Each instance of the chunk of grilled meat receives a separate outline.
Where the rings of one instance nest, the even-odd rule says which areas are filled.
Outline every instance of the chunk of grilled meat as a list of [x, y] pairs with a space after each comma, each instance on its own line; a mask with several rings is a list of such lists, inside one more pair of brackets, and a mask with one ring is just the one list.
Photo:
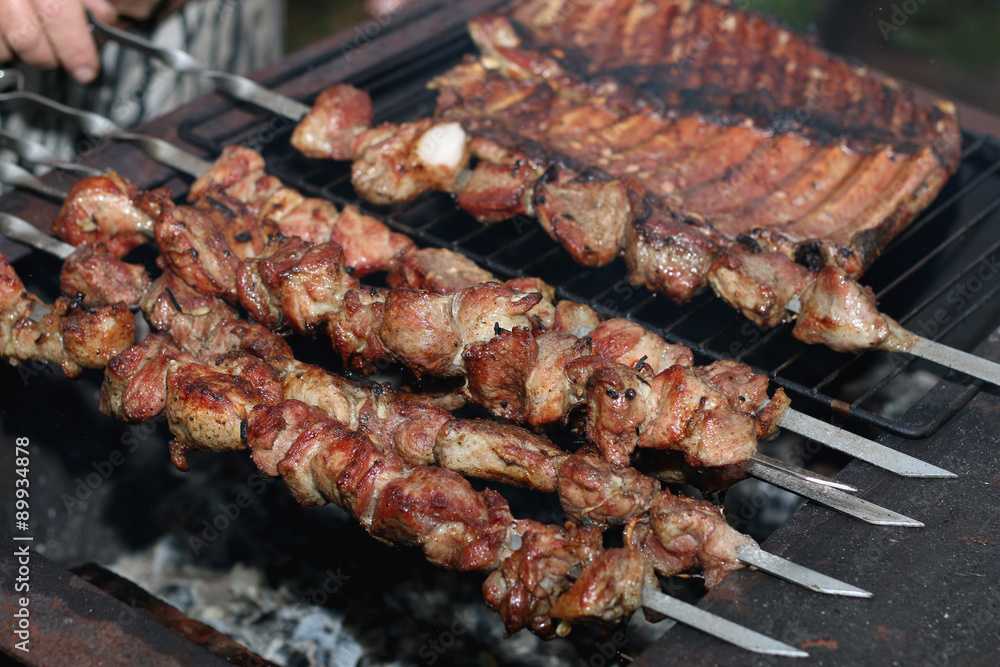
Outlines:
[[307, 198], [296, 191], [283, 186], [279, 180], [266, 174], [263, 157], [246, 147], [232, 146], [226, 148], [210, 169], [193, 184], [189, 193], [189, 201], [198, 201], [218, 189], [230, 197], [243, 203], [257, 219], [273, 225], [285, 236], [297, 236], [311, 243], [334, 241], [342, 246], [349, 266], [360, 276], [372, 272], [391, 268], [398, 256], [414, 245], [407, 237], [390, 231], [382, 222], [360, 213], [355, 207], [349, 206], [340, 211], [330, 202], [314, 198]]
[[576, 566], [595, 559], [602, 551], [601, 531], [595, 526], [561, 528], [526, 520], [518, 523], [517, 530], [521, 535], [521, 545], [515, 552], [503, 560], [499, 568], [489, 575], [484, 586], [487, 604], [502, 615], [508, 636], [525, 627], [543, 637], [555, 636], [556, 625], [551, 614], [553, 605], [572, 586], [572, 572]]
[[68, 295], [83, 294], [82, 304], [88, 308], [99, 308], [121, 302], [129, 306], [136, 305], [150, 282], [150, 276], [141, 265], [131, 264], [121, 261], [104, 243], [80, 245], [65, 261], [60, 274], [60, 291]]
[[98, 243], [104, 243], [111, 254], [120, 258], [136, 247], [149, 242], [153, 227], [153, 215], [135, 185], [112, 171], [102, 175], [82, 178], [72, 186], [53, 224], [52, 233], [73, 246]]
[[[590, 622], [610, 624], [628, 617], [642, 605], [643, 587], [657, 588], [658, 584], [651, 564], [638, 549], [627, 547], [604, 551], [588, 564], [566, 592], [561, 595], [551, 609], [550, 614], [569, 623]], [[557, 635], [563, 628], [557, 627]]]
[[706, 587], [713, 587], [735, 568], [741, 567], [735, 553], [736, 548], [742, 544], [754, 545], [751, 539], [734, 530], [728, 525], [719, 509], [709, 503], [664, 492], [658, 495], [649, 514], [635, 521], [626, 532], [626, 543], [640, 550], [658, 572], [672, 574], [698, 568], [704, 573]]
[[166, 405], [166, 376], [171, 363], [177, 361], [184, 363], [196, 363], [196, 358], [178, 347], [167, 334], [155, 333], [147, 336], [139, 343], [126, 349], [109, 360], [100, 392], [100, 411], [123, 422], [140, 422], [154, 418], [163, 411]]
[[351, 150], [344, 150], [351, 145], [356, 136], [371, 126], [373, 119], [373, 111], [371, 99], [353, 87], [345, 84], [338, 84], [328, 88], [321, 92], [309, 113], [296, 127], [291, 138], [292, 145], [309, 157], [345, 160], [352, 158]]
[[429, 119], [422, 119], [414, 122], [397, 125], [388, 124], [364, 131], [353, 140], [351, 147], [353, 157], [352, 180], [355, 190], [367, 200], [377, 204], [386, 204], [407, 201], [428, 190], [453, 191], [458, 174], [468, 163], [470, 154], [465, 134], [460, 125], [453, 122], [435, 123]]
[[0, 254], [0, 355], [13, 365], [19, 365], [31, 359], [55, 362], [68, 377], [76, 377], [86, 368], [104, 368], [110, 359], [133, 344], [135, 335], [134, 318], [126, 305], [121, 302], [103, 307], [92, 313], [83, 309], [81, 304], [61, 296], [53, 305], [47, 305], [27, 290], [5, 257]]

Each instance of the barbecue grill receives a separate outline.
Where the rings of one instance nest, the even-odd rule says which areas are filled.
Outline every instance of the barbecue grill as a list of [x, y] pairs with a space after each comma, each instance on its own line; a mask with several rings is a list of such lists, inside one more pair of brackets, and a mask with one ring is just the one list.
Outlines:
[[[959, 480], [905, 481], [861, 463], [851, 463], [839, 474], [874, 502], [901, 509], [927, 524], [923, 531], [873, 528], [812, 505], [799, 512], [766, 542], [769, 550], [873, 590], [874, 600], [844, 602], [817, 598], [760, 575], [738, 572], [702, 600], [704, 607], [792, 644], [809, 648], [814, 658], [831, 665], [943, 659], [950, 664], [1000, 661], [996, 640], [1000, 597], [987, 594], [997, 574], [995, 536], [999, 514], [991, 489], [1000, 484], [1000, 466], [990, 448], [998, 407], [994, 390], [928, 363], [880, 352], [847, 356], [794, 341], [787, 329], [759, 330], [709, 294], [683, 306], [627, 284], [622, 260], [597, 270], [581, 269], [531, 221], [518, 219], [486, 227], [456, 208], [448, 196], [431, 193], [400, 207], [361, 206], [422, 245], [457, 249], [503, 278], [535, 274], [556, 287], [560, 297], [587, 303], [605, 315], [629, 317], [700, 354], [703, 361], [734, 357], [769, 375], [792, 396], [796, 408], [870, 435], [881, 433], [890, 445], [959, 473]], [[962, 165], [933, 205], [888, 246], [863, 280], [875, 290], [883, 310], [917, 333], [990, 358], [1000, 358], [1000, 339], [992, 335], [1000, 317], [991, 303], [1000, 286], [999, 140], [971, 129], [963, 135]], [[4, 443], [27, 435], [44, 447], [31, 464], [36, 475], [66, 469], [42, 484], [54, 510], [49, 527], [35, 508], [38, 540], [57, 563], [114, 559], [122, 549], [149, 541], [159, 530], [143, 510], [100, 517], [114, 497], [102, 481], [92, 506], [82, 508], [62, 501], [82, 474], [84, 483], [108, 442], [123, 442], [129, 430], [95, 414], [93, 375], [75, 387], [30, 366], [27, 371], [6, 368], [0, 374], [9, 403], [2, 424]], [[378, 121], [402, 121], [433, 113], [434, 95], [423, 83], [475, 51], [463, 28], [465, 19], [498, 3], [493, 1], [437, 6], [378, 24], [377, 34], [362, 40], [352, 31], [326, 40], [261, 73], [263, 84], [309, 102], [330, 82], [342, 79], [372, 93]], [[347, 166], [304, 158], [287, 144], [293, 123], [214, 94], [148, 125], [147, 132], [182, 142], [212, 158], [228, 145], [241, 143], [262, 151], [271, 173], [306, 194], [356, 204]], [[640, 664], [746, 664], [748, 655], [677, 626], [638, 659]], [[143, 188], [170, 185], [181, 195], [186, 182], [127, 147], [100, 145], [82, 159], [87, 164], [116, 167]], [[3, 244], [0, 248], [43, 293], [53, 294], [54, 263]], [[175, 490], [184, 483], [167, 471], [163, 453], [142, 447], [134, 471], [151, 477], [147, 489]], [[55, 212], [51, 205], [16, 192], [3, 198], [1, 208], [48, 226]], [[941, 378], [920, 395], [909, 394], [910, 409], [886, 408], [887, 401], [930, 373]], [[269, 487], [260, 500], [299, 517], [299, 510]], [[330, 528], [324, 519], [302, 518], [311, 535]], [[78, 451], [58, 451], [70, 432], [79, 435]], [[125, 486], [118, 497], [150, 499], [148, 493]], [[59, 414], [40, 424], [53, 410], [49, 391], [58, 391]], [[136, 531], [127, 540], [113, 534], [125, 525]], [[356, 531], [347, 531], [352, 546], [368, 539]], [[249, 470], [227, 462], [234, 479]]]

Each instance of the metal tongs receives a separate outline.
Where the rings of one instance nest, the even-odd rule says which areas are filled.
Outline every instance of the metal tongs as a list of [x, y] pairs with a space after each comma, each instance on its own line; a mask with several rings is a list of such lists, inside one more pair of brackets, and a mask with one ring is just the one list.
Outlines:
[[217, 87], [236, 98], [253, 104], [295, 121], [299, 121], [309, 113], [310, 107], [298, 101], [270, 90], [246, 77], [226, 72], [209, 69], [194, 57], [182, 50], [159, 46], [143, 38], [101, 22], [88, 10], [87, 12], [93, 32], [97, 35], [135, 49], [163, 62], [172, 69], [180, 73], [196, 75], [214, 80]]

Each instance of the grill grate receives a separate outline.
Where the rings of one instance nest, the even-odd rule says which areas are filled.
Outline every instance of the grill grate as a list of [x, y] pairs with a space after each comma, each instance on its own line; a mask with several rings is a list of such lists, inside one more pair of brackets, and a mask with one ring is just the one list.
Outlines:
[[[880, 409], [895, 384], [912, 383], [913, 371], [946, 372], [939, 367], [908, 357], [879, 352], [847, 355], [801, 344], [792, 337], [788, 326], [764, 331], [736, 314], [712, 294], [705, 294], [682, 306], [627, 283], [622, 259], [598, 269], [581, 268], [530, 219], [520, 218], [485, 227], [457, 208], [447, 194], [429, 194], [396, 207], [379, 207], [360, 202], [362, 208], [425, 246], [447, 247], [463, 253], [500, 276], [537, 275], [557, 288], [558, 296], [588, 303], [603, 315], [628, 317], [658, 332], [668, 340], [689, 346], [705, 359], [736, 358], [769, 375], [794, 398], [797, 408], [820, 414], [836, 414], [852, 421], [912, 438], [928, 437], [949, 419], [979, 391], [979, 384], [970, 380], [935, 412], [887, 417]], [[883, 310], [917, 333], [968, 350], [996, 328], [1000, 315], [988, 306], [1000, 287], [1000, 140], [965, 133], [961, 167], [929, 209], [888, 246], [864, 279], [876, 292]], [[343, 204], [359, 202], [351, 186], [348, 164], [305, 159], [289, 145], [290, 125], [249, 107], [250, 121], [220, 129], [215, 108], [180, 125], [180, 137], [216, 155], [227, 145], [241, 143], [262, 151], [272, 174], [304, 192]], [[433, 113], [435, 96], [423, 84], [476, 50], [462, 26], [457, 26], [346, 80], [372, 93], [377, 121], [401, 122]], [[309, 69], [341, 58], [345, 49], [332, 49], [312, 63], [265, 83], [274, 86]]]

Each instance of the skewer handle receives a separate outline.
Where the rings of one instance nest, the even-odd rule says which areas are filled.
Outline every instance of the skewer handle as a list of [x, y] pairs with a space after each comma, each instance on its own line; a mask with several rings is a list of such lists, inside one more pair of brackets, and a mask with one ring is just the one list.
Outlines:
[[214, 80], [219, 87], [238, 99], [251, 103], [293, 121], [299, 121], [309, 113], [310, 107], [298, 101], [270, 90], [246, 77], [226, 72], [206, 69], [205, 65], [183, 50], [163, 47], [131, 33], [103, 23], [98, 20], [88, 11], [88, 17], [95, 33], [158, 59], [177, 72], [202, 76]]
[[61, 259], [65, 259], [76, 250], [73, 246], [63, 242], [48, 234], [44, 233], [26, 221], [10, 214], [0, 212], [0, 234], [16, 241], [23, 243], [52, 254]]

